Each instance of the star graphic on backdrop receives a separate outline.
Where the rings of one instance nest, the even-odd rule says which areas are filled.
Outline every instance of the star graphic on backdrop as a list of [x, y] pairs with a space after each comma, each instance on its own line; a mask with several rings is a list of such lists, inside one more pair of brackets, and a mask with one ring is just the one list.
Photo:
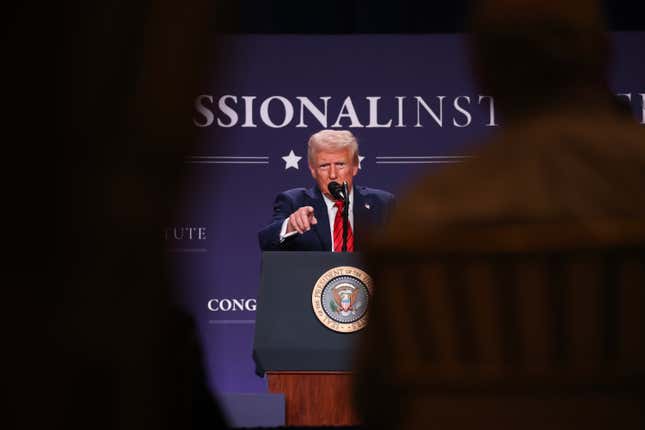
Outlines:
[[281, 157], [285, 162], [285, 170], [286, 170], [293, 167], [294, 168], [299, 170], [299, 166], [298, 164], [302, 157], [295, 155], [294, 151], [292, 149], [289, 154], [286, 156]]
[[362, 169], [361, 162], [367, 157], [361, 156], [359, 155], [359, 169]]

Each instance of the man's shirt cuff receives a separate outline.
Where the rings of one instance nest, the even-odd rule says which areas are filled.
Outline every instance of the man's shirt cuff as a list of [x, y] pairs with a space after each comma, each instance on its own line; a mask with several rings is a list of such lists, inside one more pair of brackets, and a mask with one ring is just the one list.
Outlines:
[[295, 230], [289, 233], [286, 233], [287, 228], [288, 224], [289, 218], [286, 218], [283, 223], [282, 226], [279, 237], [280, 241], [280, 243], [284, 242], [285, 239], [299, 233]]

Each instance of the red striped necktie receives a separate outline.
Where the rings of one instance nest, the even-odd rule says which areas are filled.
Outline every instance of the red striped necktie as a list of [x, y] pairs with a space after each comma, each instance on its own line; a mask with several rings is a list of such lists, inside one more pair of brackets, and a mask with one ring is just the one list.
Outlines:
[[[335, 206], [337, 207], [337, 211], [335, 217], [333, 230], [334, 238], [334, 252], [342, 252], [343, 236], [343, 221], [342, 214], [344, 203], [343, 201], [335, 201]], [[354, 248], [354, 240], [351, 225], [348, 218], [347, 245], [347, 252], [353, 252]]]

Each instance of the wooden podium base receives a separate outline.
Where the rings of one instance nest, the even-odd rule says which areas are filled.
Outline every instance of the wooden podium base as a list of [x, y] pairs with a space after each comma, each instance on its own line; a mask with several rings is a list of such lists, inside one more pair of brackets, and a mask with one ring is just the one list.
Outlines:
[[268, 388], [271, 393], [281, 393], [285, 395], [286, 413], [285, 419], [287, 426], [344, 426], [360, 424], [353, 406], [352, 372], [266, 372], [268, 381]]

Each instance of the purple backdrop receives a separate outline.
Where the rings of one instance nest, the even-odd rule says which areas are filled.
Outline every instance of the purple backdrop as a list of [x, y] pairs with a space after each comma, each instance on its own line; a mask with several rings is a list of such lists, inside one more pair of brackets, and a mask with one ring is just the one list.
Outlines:
[[[196, 318], [203, 341], [211, 387], [217, 392], [266, 392], [266, 382], [255, 375], [251, 356], [255, 315], [254, 311], [259, 282], [260, 253], [256, 233], [270, 218], [273, 198], [281, 190], [313, 183], [307, 168], [305, 145], [309, 136], [322, 128], [349, 128], [358, 138], [362, 160], [357, 183], [401, 193], [406, 182], [422, 171], [462, 160], [472, 149], [468, 143], [490, 131], [499, 120], [493, 116], [490, 100], [474, 88], [469, 71], [463, 35], [441, 35], [269, 36], [234, 36], [223, 45], [226, 69], [218, 72], [216, 81], [188, 103], [195, 103], [193, 123], [201, 129], [203, 140], [195, 154], [187, 159], [191, 174], [184, 201], [176, 203], [186, 209], [179, 222], [165, 231], [167, 243], [176, 265], [176, 276], [182, 302]], [[614, 35], [616, 48], [612, 82], [614, 92], [631, 94], [632, 107], [640, 122], [644, 123], [645, 77], [645, 33], [620, 33]], [[295, 169], [281, 159], [291, 153], [300, 158]]]

